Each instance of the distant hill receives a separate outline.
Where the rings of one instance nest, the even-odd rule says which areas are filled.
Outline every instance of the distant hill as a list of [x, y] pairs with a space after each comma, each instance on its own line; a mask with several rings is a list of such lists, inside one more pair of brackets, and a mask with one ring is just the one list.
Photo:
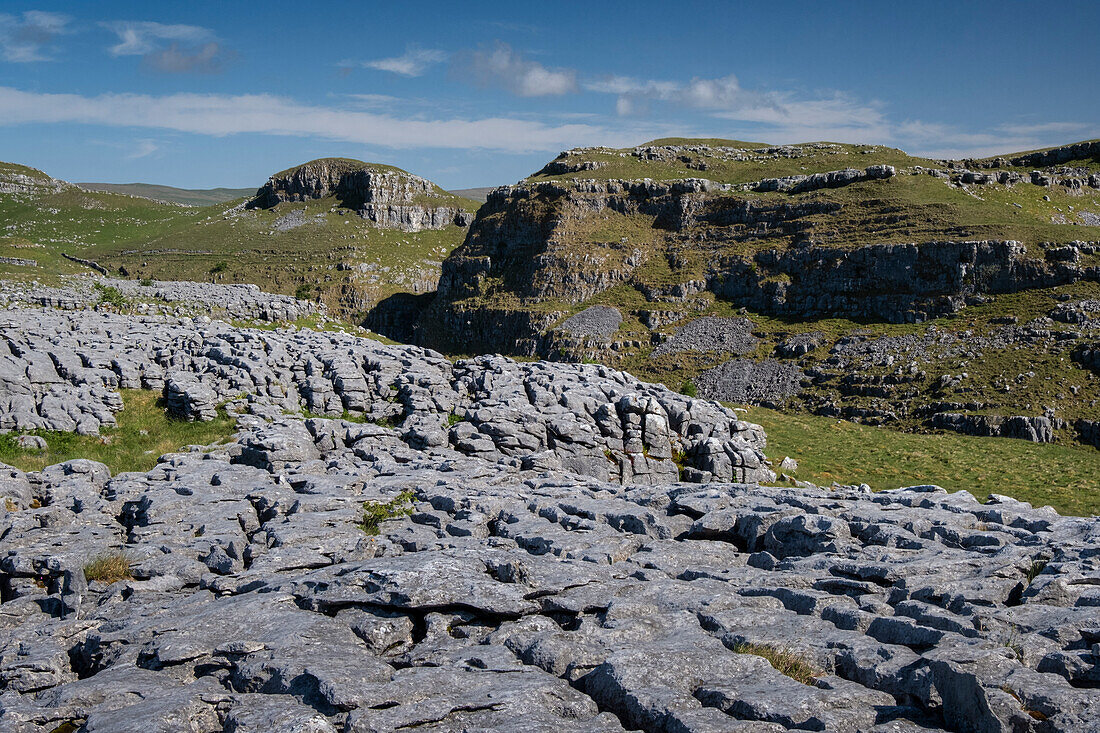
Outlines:
[[226, 188], [222, 187], [209, 189], [184, 189], [154, 184], [136, 183], [119, 184], [107, 183], [84, 182], [75, 184], [88, 191], [109, 192], [136, 196], [164, 202], [194, 206], [205, 206], [223, 203], [254, 195], [257, 188]]
[[[135, 278], [253, 283], [268, 291], [324, 300], [334, 314], [355, 320], [389, 296], [417, 296], [435, 290], [442, 260], [462, 241], [479, 202], [451, 195], [427, 180], [393, 167], [357, 161], [328, 159], [310, 162], [276, 174], [258, 189], [217, 189], [198, 191], [143, 184], [70, 184], [23, 165], [0, 163], [0, 277], [52, 284], [61, 275], [90, 271], [79, 260], [91, 260], [112, 272]], [[255, 203], [258, 190], [270, 195], [264, 205], [247, 208], [245, 198]]]
[[495, 187], [476, 187], [478, 188], [458, 189], [449, 191], [454, 195], [473, 200], [481, 203], [485, 203], [488, 195]]

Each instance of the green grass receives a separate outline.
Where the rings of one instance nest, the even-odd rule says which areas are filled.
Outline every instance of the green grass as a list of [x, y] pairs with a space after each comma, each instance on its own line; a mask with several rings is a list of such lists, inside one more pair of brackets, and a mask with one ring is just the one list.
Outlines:
[[805, 685], [814, 686], [815, 679], [824, 673], [817, 670], [802, 656], [790, 649], [782, 649], [766, 644], [740, 643], [731, 650], [739, 654], [749, 654], [762, 657], [768, 661], [775, 670]]
[[363, 509], [362, 520], [359, 526], [367, 535], [375, 536], [379, 534], [381, 525], [386, 520], [408, 516], [413, 513], [412, 502], [416, 496], [410, 491], [404, 491], [388, 502], [376, 501], [368, 501], [363, 503]]
[[55, 464], [74, 459], [85, 458], [106, 464], [114, 474], [126, 471], [147, 471], [154, 467], [159, 456], [179, 449], [187, 445], [206, 445], [228, 439], [235, 431], [235, 422], [223, 413], [211, 422], [189, 422], [168, 417], [162, 406], [159, 393], [149, 390], [121, 390], [125, 408], [117, 414], [117, 428], [101, 428], [101, 436], [80, 436], [73, 433], [42, 431], [34, 432], [46, 440], [48, 448], [42, 451], [18, 448], [13, 434], [0, 435], [0, 461], [26, 471], [36, 471]]
[[111, 552], [96, 556], [83, 566], [83, 571], [88, 582], [99, 581], [109, 584], [122, 580], [132, 579], [129, 560], [122, 552]]
[[[202, 207], [184, 207], [123, 194], [69, 188], [58, 192], [48, 189], [13, 195], [0, 195], [0, 220], [6, 223], [0, 242], [0, 256], [37, 260], [37, 266], [0, 264], [0, 277], [58, 285], [62, 275], [89, 272], [87, 268], [64, 259], [63, 254], [94, 260], [115, 273], [123, 269], [134, 279], [182, 280], [253, 283], [270, 292], [293, 294], [304, 285], [329, 306], [330, 312], [357, 321], [376, 302], [398, 292], [421, 293], [433, 287], [442, 261], [464, 238], [466, 229], [458, 227], [412, 233], [380, 229], [342, 206], [336, 197], [280, 205], [270, 210], [235, 210], [238, 201]], [[437, 189], [430, 203], [475, 210], [479, 204]], [[275, 221], [295, 210], [303, 210], [307, 224], [281, 232]], [[45, 178], [45, 174], [12, 164], [0, 164], [0, 171]], [[374, 169], [397, 170], [387, 166], [369, 165]], [[368, 165], [346, 160], [347, 165]]]
[[[766, 153], [751, 152], [742, 160], [728, 160], [720, 155], [701, 153], [681, 153], [689, 160], [674, 158], [659, 160], [643, 160], [630, 154], [631, 148], [614, 150], [606, 148], [583, 149], [559, 159], [569, 163], [592, 161], [601, 164], [599, 168], [563, 174], [534, 174], [526, 180], [558, 180], [574, 178], [671, 180], [689, 178], [703, 178], [722, 183], [742, 184], [766, 178], [809, 174], [847, 168], [863, 168], [878, 164], [901, 166], [922, 165], [933, 168], [934, 161], [911, 156], [897, 149], [878, 146], [825, 143], [827, 147], [820, 149], [809, 147], [817, 143], [801, 143], [802, 153], [797, 157], [784, 157]], [[658, 145], [734, 147], [754, 151], [771, 147], [763, 144], [717, 139], [664, 138], [638, 147]]]
[[1100, 451], [1093, 448], [1031, 443], [1021, 440], [945, 434], [912, 434], [817, 416], [782, 413], [757, 407], [749, 410], [745, 418], [764, 427], [768, 437], [767, 455], [776, 466], [785, 455], [797, 459], [799, 467], [794, 477], [820, 485], [866, 483], [876, 490], [934, 483], [950, 491], [967, 490], [982, 501], [991, 493], [1004, 494], [1039, 506], [1049, 504], [1061, 513], [1086, 516], [1100, 513]]

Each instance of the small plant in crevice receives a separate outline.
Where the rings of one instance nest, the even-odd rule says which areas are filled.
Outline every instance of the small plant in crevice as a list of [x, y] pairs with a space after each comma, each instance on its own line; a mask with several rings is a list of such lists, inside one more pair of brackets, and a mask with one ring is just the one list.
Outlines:
[[411, 515], [413, 513], [412, 502], [416, 496], [410, 491], [403, 491], [388, 502], [376, 501], [367, 501], [363, 503], [363, 511], [362, 520], [359, 526], [366, 534], [374, 536], [379, 534], [381, 525], [384, 521]]
[[128, 580], [132, 579], [129, 559], [120, 551], [99, 554], [82, 567], [86, 580], [90, 582], [100, 581], [110, 584], [122, 580]]
[[447, 423], [449, 428], [453, 426], [466, 421], [465, 415], [460, 415], [459, 413], [452, 411], [448, 416]]
[[672, 452], [671, 461], [677, 466], [679, 478], [683, 479], [684, 472], [687, 467], [688, 456], [684, 450], [676, 448]]
[[689, 379], [685, 379], [681, 385], [680, 392], [686, 396], [692, 398], [696, 398], [698, 394], [697, 388], [693, 381]]
[[1026, 582], [1028, 586], [1039, 576], [1048, 564], [1047, 560], [1040, 558], [1034, 560], [1029, 567], [1025, 574]]
[[1047, 719], [1047, 716], [1041, 712], [1029, 708], [1017, 693], [1007, 685], [1002, 685], [1000, 689], [1015, 699], [1024, 713], [1036, 720], [1042, 721]]
[[1015, 625], [1009, 624], [1009, 631], [1002, 641], [1002, 645], [1011, 651], [1018, 662], [1024, 664], [1025, 652], [1024, 641], [1018, 629]]
[[733, 649], [734, 653], [743, 654], [750, 654], [762, 657], [768, 661], [775, 670], [805, 685], [814, 686], [815, 679], [822, 674], [817, 670], [802, 656], [790, 649], [782, 649], [765, 644], [739, 643]]

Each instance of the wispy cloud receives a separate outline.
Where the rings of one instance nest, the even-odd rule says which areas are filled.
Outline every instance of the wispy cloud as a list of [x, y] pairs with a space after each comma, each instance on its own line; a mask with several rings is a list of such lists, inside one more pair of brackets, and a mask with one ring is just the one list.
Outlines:
[[140, 139], [135, 141], [135, 147], [130, 153], [126, 155], [127, 159], [133, 160], [146, 157], [160, 150], [160, 146], [154, 141], [150, 139]]
[[165, 24], [147, 21], [111, 21], [100, 24], [118, 36], [118, 43], [108, 49], [113, 56], [142, 55], [152, 52], [165, 41], [200, 43], [213, 39], [213, 32], [206, 28], [191, 25], [175, 24]]
[[50, 44], [56, 37], [69, 31], [70, 16], [59, 13], [40, 11], [26, 11], [20, 16], [0, 13], [0, 53], [6, 61], [20, 63], [52, 60], [56, 50]]
[[[428, 68], [447, 59], [448, 55], [445, 51], [437, 49], [426, 49], [411, 43], [406, 48], [405, 53], [401, 56], [377, 59], [363, 62], [360, 64], [365, 67], [389, 72], [408, 77], [417, 77], [423, 75]], [[347, 66], [360, 65], [355, 62], [348, 61], [339, 65]]]
[[491, 87], [503, 88], [521, 97], [556, 96], [578, 91], [576, 70], [564, 68], [548, 68], [537, 62], [528, 59], [505, 43], [499, 41], [489, 46], [462, 52], [454, 58], [451, 71], [455, 78], [484, 88]]
[[66, 123], [172, 130], [205, 135], [262, 134], [299, 136], [399, 148], [489, 149], [515, 153], [556, 151], [576, 145], [629, 145], [654, 134], [652, 128], [621, 125], [611, 128], [593, 124], [573, 123], [550, 125], [539, 121], [500, 117], [473, 119], [414, 119], [345, 108], [303, 104], [287, 98], [271, 95], [176, 94], [160, 96], [132, 94], [108, 94], [91, 96], [29, 92], [0, 86], [0, 125]]
[[150, 69], [167, 73], [214, 73], [220, 71], [227, 55], [224, 48], [211, 30], [200, 26], [177, 24], [165, 24], [148, 21], [111, 21], [100, 24], [117, 35], [117, 43], [109, 47], [108, 52], [114, 56], [142, 56], [143, 63]]

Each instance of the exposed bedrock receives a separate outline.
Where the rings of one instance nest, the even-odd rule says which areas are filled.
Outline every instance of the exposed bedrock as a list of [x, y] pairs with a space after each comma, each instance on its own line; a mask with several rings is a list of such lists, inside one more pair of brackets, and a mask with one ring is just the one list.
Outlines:
[[[7, 731], [388, 731], [393, 730], [642, 731], [1087, 731], [1100, 726], [1097, 557], [1100, 519], [1065, 518], [1000, 496], [984, 506], [968, 494], [923, 487], [872, 494], [852, 488], [795, 490], [730, 484], [630, 486], [477, 460], [445, 448], [413, 449], [394, 430], [336, 420], [286, 420], [247, 428], [238, 441], [202, 452], [166, 456], [152, 471], [111, 476], [100, 463], [74, 461], [31, 474], [4, 468], [0, 492], [21, 502], [19, 511], [0, 510], [0, 564], [0, 729]], [[402, 502], [407, 495], [411, 515], [382, 523], [375, 537], [358, 528], [364, 502]], [[123, 551], [133, 577], [108, 584], [83, 572], [90, 555]], [[795, 662], [788, 678], [760, 655], [780, 652]]]
[[763, 454], [765, 436], [759, 427], [739, 420], [734, 411], [705, 400], [695, 400], [602, 366], [524, 363], [489, 356], [452, 363], [439, 354], [415, 347], [390, 346], [338, 333], [234, 329], [225, 323], [41, 310], [8, 310], [0, 327], [0, 428], [74, 430], [92, 433], [115, 422], [114, 415], [122, 406], [118, 388], [163, 390], [168, 408], [188, 420], [213, 419], [218, 405], [230, 402], [266, 414], [351, 415], [358, 419], [397, 425], [402, 440], [417, 448], [446, 446], [486, 461], [553, 466], [572, 473], [626, 483], [723, 480], [756, 481], [773, 479]]
[[465, 226], [469, 224], [470, 215], [462, 208], [446, 205], [447, 200], [436, 186], [426, 179], [400, 170], [383, 168], [337, 159], [320, 159], [271, 177], [248, 204], [253, 207], [270, 208], [282, 202], [304, 201], [331, 196], [337, 197], [343, 206], [356, 210], [364, 217], [379, 227], [415, 231], [426, 229], [441, 229], [450, 225]]

